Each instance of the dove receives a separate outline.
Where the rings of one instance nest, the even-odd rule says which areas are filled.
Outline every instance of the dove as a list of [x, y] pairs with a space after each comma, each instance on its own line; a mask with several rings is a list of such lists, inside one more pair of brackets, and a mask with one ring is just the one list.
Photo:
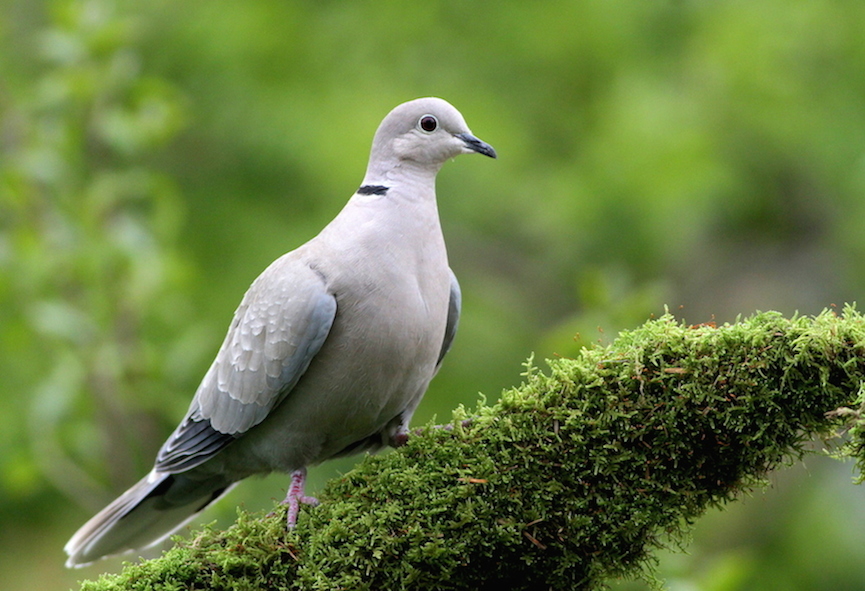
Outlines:
[[375, 133], [364, 180], [336, 217], [308, 242], [277, 259], [254, 280], [237, 309], [221, 347], [194, 396], [186, 415], [158, 452], [152, 471], [80, 528], [65, 546], [69, 567], [83, 566], [103, 557], [157, 544], [248, 476], [278, 472], [289, 474], [287, 526], [294, 527], [302, 504], [318, 504], [303, 492], [307, 468], [332, 458], [406, 443], [409, 421], [452, 344], [460, 317], [461, 289], [449, 265], [436, 202], [435, 179], [444, 162], [461, 154], [476, 153], [496, 159], [496, 150], [473, 135], [459, 111], [440, 98], [420, 98], [397, 106], [385, 117]]

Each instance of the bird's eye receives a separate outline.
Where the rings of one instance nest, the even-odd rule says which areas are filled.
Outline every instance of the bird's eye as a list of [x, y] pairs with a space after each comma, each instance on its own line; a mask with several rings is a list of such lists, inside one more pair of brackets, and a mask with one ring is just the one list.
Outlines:
[[431, 132], [435, 131], [438, 125], [438, 121], [434, 116], [430, 115], [425, 115], [420, 118], [418, 125], [421, 129], [426, 132]]

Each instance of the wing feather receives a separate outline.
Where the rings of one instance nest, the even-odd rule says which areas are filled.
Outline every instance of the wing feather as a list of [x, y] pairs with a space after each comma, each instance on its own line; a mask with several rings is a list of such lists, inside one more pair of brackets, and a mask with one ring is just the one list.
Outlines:
[[445, 356], [450, 349], [458, 327], [461, 308], [461, 290], [457, 279], [453, 271], [449, 269], [451, 282], [450, 289], [450, 294], [447, 319], [445, 333], [442, 345], [436, 365], [436, 369], [440, 366]]
[[243, 298], [221, 348], [199, 387], [186, 417], [163, 446], [157, 457], [157, 471], [175, 473], [188, 470], [206, 461], [226, 445], [262, 421], [290, 393], [326, 340], [336, 314], [336, 298], [328, 292], [324, 278], [310, 267], [286, 256], [274, 262], [253, 284]]

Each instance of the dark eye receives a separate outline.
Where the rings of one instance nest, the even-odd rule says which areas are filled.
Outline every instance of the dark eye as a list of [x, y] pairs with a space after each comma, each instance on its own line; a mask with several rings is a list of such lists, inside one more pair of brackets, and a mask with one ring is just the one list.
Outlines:
[[419, 125], [422, 130], [427, 132], [431, 132], [435, 131], [438, 125], [438, 121], [434, 116], [430, 115], [424, 115], [419, 121]]

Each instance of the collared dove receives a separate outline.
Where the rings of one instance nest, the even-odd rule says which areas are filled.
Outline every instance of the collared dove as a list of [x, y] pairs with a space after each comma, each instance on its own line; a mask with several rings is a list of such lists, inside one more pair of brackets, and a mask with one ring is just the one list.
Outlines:
[[240, 303], [221, 348], [193, 398], [187, 415], [162, 447], [151, 472], [84, 525], [66, 544], [67, 566], [82, 566], [99, 558], [157, 543], [230, 489], [238, 481], [252, 475], [280, 471], [292, 474], [287, 497], [289, 527], [294, 526], [300, 503], [317, 503], [303, 493], [306, 467], [331, 458], [405, 443], [409, 420], [450, 347], [456, 331], [460, 310], [460, 288], [449, 266], [436, 205], [435, 176], [445, 161], [460, 154], [475, 152], [496, 158], [494, 148], [472, 135], [459, 111], [441, 98], [422, 98], [399, 105], [384, 118], [374, 137], [368, 167], [360, 187], [337, 216], [312, 240], [276, 260], [254, 281]]

